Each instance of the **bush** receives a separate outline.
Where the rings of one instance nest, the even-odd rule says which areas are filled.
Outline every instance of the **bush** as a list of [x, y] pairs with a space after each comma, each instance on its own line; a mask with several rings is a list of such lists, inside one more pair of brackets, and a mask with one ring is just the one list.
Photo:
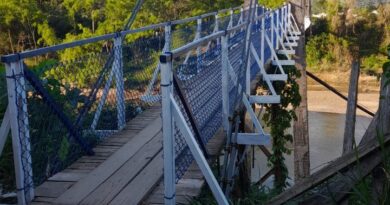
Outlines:
[[365, 73], [370, 75], [374, 75], [382, 72], [382, 67], [383, 65], [387, 60], [386, 56], [380, 55], [371, 55], [367, 57], [363, 57], [361, 61], [361, 70]]
[[332, 34], [322, 33], [322, 34], [311, 37], [308, 41], [306, 45], [306, 58], [307, 64], [312, 70], [319, 71], [332, 71], [336, 70], [341, 71], [345, 71], [349, 69], [351, 62], [351, 55], [349, 49], [350, 43], [346, 39], [336, 36]]

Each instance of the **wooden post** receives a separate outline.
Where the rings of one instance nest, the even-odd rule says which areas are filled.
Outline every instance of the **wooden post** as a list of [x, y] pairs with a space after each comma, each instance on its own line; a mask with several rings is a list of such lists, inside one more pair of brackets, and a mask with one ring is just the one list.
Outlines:
[[358, 82], [360, 70], [360, 66], [358, 61], [354, 61], [352, 65], [350, 79], [347, 108], [346, 115], [345, 128], [344, 137], [343, 150], [343, 154], [347, 153], [353, 150], [353, 146], [355, 143], [355, 138], [354, 133], [355, 133], [356, 111], [357, 104], [358, 86]]
[[308, 176], [310, 173], [310, 166], [309, 145], [308, 122], [307, 97], [307, 85], [305, 51], [304, 21], [305, 14], [307, 13], [303, 4], [307, 1], [297, 0], [292, 0], [293, 7], [292, 11], [301, 32], [301, 36], [298, 42], [298, 46], [296, 49], [296, 55], [294, 59], [296, 63], [296, 67], [301, 73], [301, 77], [296, 80], [299, 86], [299, 90], [301, 97], [301, 101], [300, 105], [296, 109], [297, 120], [295, 121], [293, 126], [294, 144], [294, 169], [295, 181], [298, 181], [303, 178]]
[[[383, 67], [383, 71], [381, 83], [381, 92], [379, 104], [378, 115], [378, 123], [376, 127], [377, 138], [379, 139], [390, 133], [390, 86], [385, 84], [388, 79], [385, 76], [385, 74], [390, 72], [390, 67], [387, 62]], [[386, 174], [384, 170], [383, 165], [380, 165], [373, 170], [372, 175], [372, 187], [373, 199], [376, 200], [374, 204], [380, 204], [379, 200], [382, 198], [384, 190], [385, 181], [388, 180]]]

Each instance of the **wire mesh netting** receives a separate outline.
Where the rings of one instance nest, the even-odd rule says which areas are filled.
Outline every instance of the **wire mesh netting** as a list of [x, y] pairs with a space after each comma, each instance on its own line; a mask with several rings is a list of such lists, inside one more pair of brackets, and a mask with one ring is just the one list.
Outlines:
[[[157, 101], [146, 94], [151, 80], [158, 65], [158, 57], [164, 45], [164, 36], [160, 31], [154, 34], [140, 38], [122, 46], [120, 40], [106, 42], [104, 48], [100, 42], [96, 47], [102, 46], [102, 49], [83, 49], [84, 56], [65, 61], [57, 60], [56, 55], [40, 65], [32, 67], [24, 66], [24, 77], [16, 75], [12, 76], [17, 88], [15, 91], [22, 101], [17, 101], [17, 107], [20, 107], [18, 117], [24, 117], [19, 120], [20, 126], [25, 128], [20, 130], [20, 136], [27, 141], [20, 141], [22, 153], [31, 153], [31, 157], [23, 157], [23, 168], [32, 170], [26, 171], [26, 176], [33, 176], [33, 181], [24, 183], [28, 186], [37, 186], [56, 173], [63, 170], [83, 155], [91, 151], [92, 147], [111, 134], [118, 131], [125, 126], [126, 122], [130, 120]], [[12, 160], [12, 154], [2, 155], [0, 168], [7, 169], [8, 176], [14, 176], [13, 168], [3, 167], [3, 161]], [[156, 73], [156, 82], [150, 87], [150, 94], [159, 94], [159, 77]], [[4, 185], [14, 184], [13, 179], [8, 181], [2, 175], [0, 183]], [[3, 85], [3, 73], [2, 73], [0, 81]], [[2, 99], [1, 103], [8, 102]]]
[[[200, 133], [200, 143], [207, 143], [215, 134], [222, 125], [222, 75], [221, 52], [221, 46], [218, 39], [211, 42], [207, 42], [200, 46], [174, 59], [174, 73], [179, 81], [181, 91], [185, 94], [186, 101], [184, 102], [179, 98], [177, 93], [175, 93], [176, 99], [186, 119], [188, 125], [192, 125], [189, 121], [190, 114], [196, 122], [197, 127], [190, 127], [195, 137], [194, 129], [199, 129]], [[243, 69], [243, 58], [245, 31], [238, 31], [230, 36], [228, 46], [229, 59], [234, 73], [237, 77], [237, 82], [229, 82], [231, 107], [233, 112], [234, 108], [242, 96], [238, 91], [238, 83], [243, 81], [245, 77], [245, 69]], [[192, 156], [182, 135], [178, 129], [175, 129], [176, 168], [176, 176], [178, 181], [181, 178], [192, 161]], [[191, 113], [187, 113], [183, 107], [187, 103]], [[188, 61], [183, 61], [188, 56]], [[199, 49], [202, 53], [198, 54]]]

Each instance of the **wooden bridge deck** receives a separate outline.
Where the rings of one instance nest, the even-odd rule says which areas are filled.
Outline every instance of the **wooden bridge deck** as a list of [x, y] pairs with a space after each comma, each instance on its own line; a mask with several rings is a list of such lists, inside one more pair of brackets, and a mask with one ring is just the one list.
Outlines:
[[[157, 105], [147, 110], [129, 122], [123, 131], [108, 138], [94, 148], [95, 155], [82, 157], [66, 169], [50, 178], [44, 183], [36, 188], [33, 204], [104, 204], [163, 204], [163, 187], [162, 182], [163, 172], [163, 168], [161, 120], [161, 107]], [[188, 203], [190, 198], [198, 195], [205, 181], [200, 171], [194, 162], [184, 176], [177, 184], [177, 203]], [[225, 139], [220, 131], [207, 145], [210, 154], [216, 156], [219, 152]]]

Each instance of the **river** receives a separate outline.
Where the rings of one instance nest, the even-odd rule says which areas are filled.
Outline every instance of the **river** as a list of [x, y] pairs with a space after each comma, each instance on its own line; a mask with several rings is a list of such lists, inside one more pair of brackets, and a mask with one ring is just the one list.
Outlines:
[[[313, 173], [323, 167], [333, 160], [341, 156], [342, 150], [345, 121], [346, 102], [340, 98], [326, 90], [310, 87], [308, 93], [309, 127], [310, 161], [311, 173]], [[255, 148], [255, 161], [254, 166], [251, 171], [253, 182], [257, 182], [269, 169], [267, 166], [267, 160], [265, 156], [259, 148]], [[359, 143], [372, 118], [366, 114], [358, 110], [355, 127], [355, 139], [357, 143]], [[377, 110], [379, 96], [377, 92], [359, 93], [358, 102], [370, 110], [374, 112]], [[294, 176], [293, 153], [290, 155], [285, 155], [286, 162], [289, 172], [289, 182], [293, 184]], [[272, 176], [265, 182], [266, 186], [272, 184]], [[287, 146], [293, 151], [293, 145]], [[291, 133], [293, 129], [289, 129], [288, 132]], [[271, 151], [271, 145], [267, 148]]]

